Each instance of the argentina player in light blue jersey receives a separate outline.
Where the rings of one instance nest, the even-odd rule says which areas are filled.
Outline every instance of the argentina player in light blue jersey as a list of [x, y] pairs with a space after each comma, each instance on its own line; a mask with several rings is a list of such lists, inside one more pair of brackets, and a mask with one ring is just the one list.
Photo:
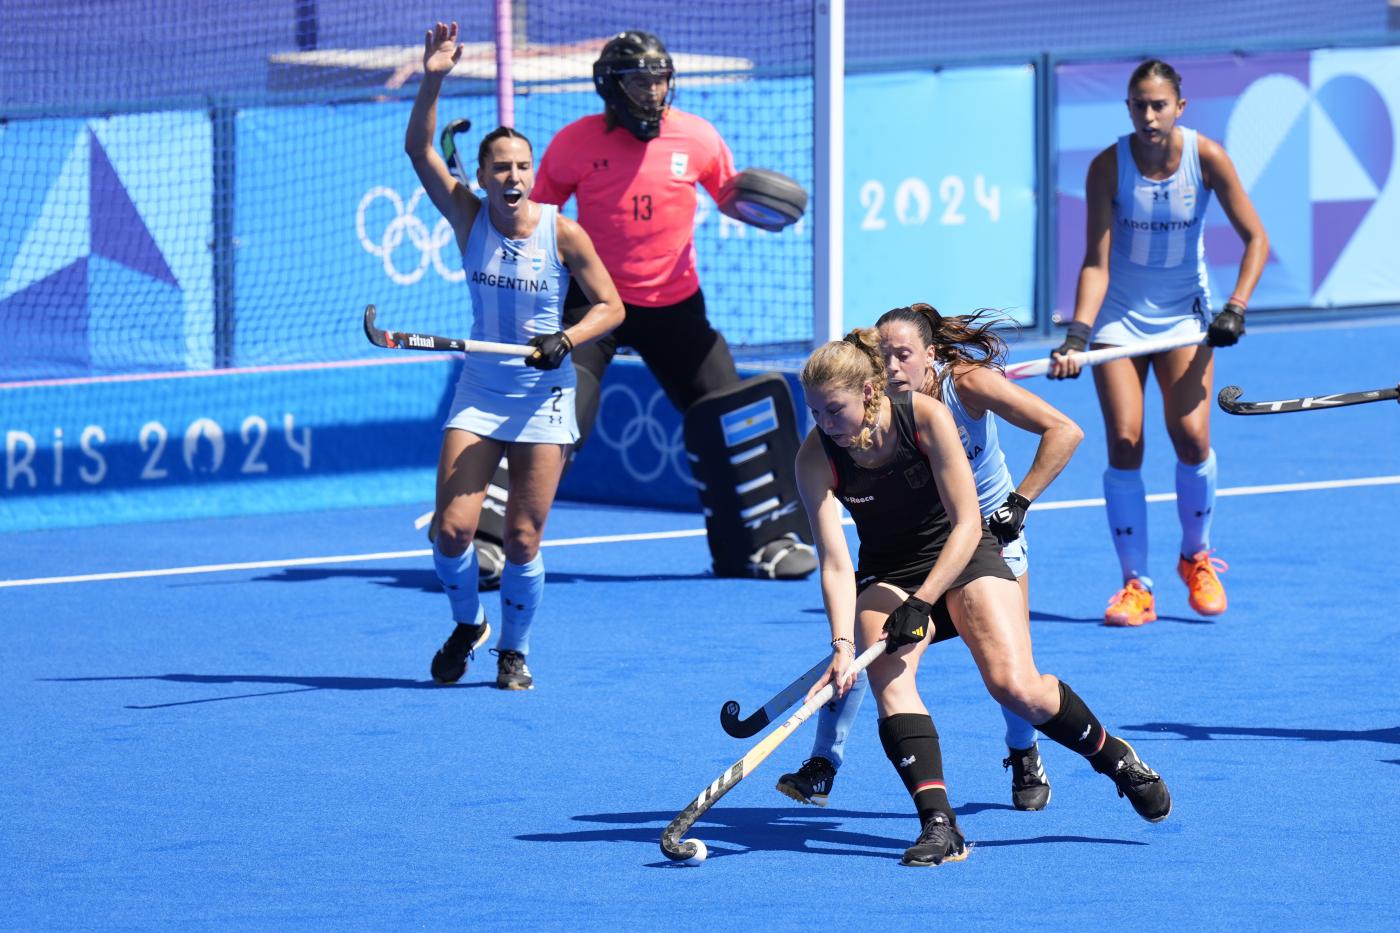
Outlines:
[[[990, 313], [945, 318], [929, 304], [918, 303], [886, 312], [876, 324], [890, 392], [918, 391], [941, 400], [949, 409], [973, 473], [980, 511], [1001, 545], [1001, 555], [1020, 585], [1023, 606], [1028, 604], [1029, 577], [1028, 550], [1024, 527], [1027, 508], [1063, 470], [1084, 434], [1072, 420], [1039, 397], [1007, 380], [998, 368], [1006, 347], [993, 329], [999, 320]], [[821, 709], [811, 756], [797, 772], [781, 776], [777, 789], [796, 800], [824, 805], [844, 756], [844, 745], [866, 690], [863, 674], [845, 696]], [[1040, 810], [1049, 803], [1050, 788], [1039, 753], [1034, 725], [1002, 705], [1008, 754], [1002, 765], [1011, 769], [1013, 805], [1019, 810]], [[999, 443], [997, 416], [1041, 438], [1031, 465], [1019, 484], [1014, 482]]]
[[[465, 674], [469, 657], [491, 634], [478, 593], [478, 565], [473, 540], [488, 485], [504, 453], [509, 465], [511, 488], [505, 515], [505, 562], [500, 582], [502, 630], [497, 648], [497, 687], [512, 690], [531, 689], [534, 679], [526, 663], [530, 630], [542, 597], [545, 571], [538, 547], [570, 446], [579, 439], [574, 396], [576, 381], [570, 350], [607, 333], [622, 321], [624, 310], [615, 287], [585, 231], [554, 208], [528, 200], [534, 177], [533, 151], [526, 137], [504, 126], [485, 135], [478, 150], [477, 182], [485, 194], [484, 201], [455, 177], [434, 147], [437, 99], [443, 79], [461, 57], [457, 24], [437, 23], [425, 36], [424, 75], [406, 130], [405, 147], [425, 192], [454, 229], [472, 305], [471, 339], [534, 346], [536, 352], [526, 358], [467, 354], [443, 434], [436, 491], [435, 567], [449, 600], [456, 627], [431, 662], [431, 674], [438, 683], [455, 683]], [[571, 273], [591, 305], [579, 321], [563, 328], [563, 299]]]
[[[1050, 378], [1077, 378], [1081, 365], [1066, 354], [1092, 347], [1127, 346], [1150, 339], [1204, 335], [1207, 344], [1106, 362], [1093, 368], [1105, 425], [1109, 461], [1103, 479], [1108, 519], [1124, 585], [1110, 600], [1103, 620], [1109, 625], [1135, 626], [1156, 620], [1155, 598], [1148, 566], [1146, 494], [1142, 477], [1144, 388], [1149, 368], [1153, 370], [1163, 398], [1166, 427], [1176, 454], [1175, 486], [1182, 533], [1177, 572], [1188, 588], [1188, 603], [1199, 615], [1223, 614], [1228, 603], [1217, 572], [1227, 566], [1213, 555], [1210, 538], [1218, 465], [1209, 439], [1214, 347], [1233, 346], [1245, 332], [1245, 310], [1268, 257], [1268, 237], [1230, 158], [1219, 144], [1177, 123], [1185, 108], [1180, 75], [1167, 63], [1153, 59], [1140, 64], [1131, 75], [1126, 102], [1134, 130], [1096, 156], [1087, 172], [1087, 249], [1078, 279], [1074, 316], [1062, 345], [1052, 352]], [[1204, 216], [1213, 193], [1244, 245], [1234, 289], [1220, 312], [1212, 316], [1203, 242]]]

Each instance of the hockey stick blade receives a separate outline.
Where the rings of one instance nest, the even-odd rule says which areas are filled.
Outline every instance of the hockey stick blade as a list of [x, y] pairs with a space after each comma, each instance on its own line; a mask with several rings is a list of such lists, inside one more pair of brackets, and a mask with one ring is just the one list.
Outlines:
[[382, 348], [393, 349], [490, 353], [511, 356], [530, 356], [536, 352], [533, 346], [457, 339], [417, 333], [395, 332], [381, 329], [376, 326], [377, 310], [373, 304], [368, 304], [364, 313], [364, 329], [366, 336], [371, 343]]
[[467, 167], [456, 144], [456, 135], [468, 132], [471, 128], [471, 121], [466, 118], [458, 118], [447, 123], [440, 132], [440, 145], [443, 157], [453, 175], [464, 185], [470, 185], [471, 181]]
[[748, 738], [758, 733], [806, 693], [830, 666], [830, 658], [824, 658], [774, 696], [758, 710], [746, 718], [740, 718], [740, 704], [735, 700], [726, 701], [721, 710], [720, 719], [723, 730], [733, 738]]
[[[666, 826], [660, 837], [660, 846], [664, 856], [673, 861], [683, 861], [693, 858], [701, 851], [700, 840], [681, 838], [708, 809], [754, 770], [805, 721], [834, 695], [834, 686], [828, 684], [780, 725], [713, 781]], [[871, 646], [852, 663], [851, 674], [856, 676], [886, 651], [882, 640]]]
[[[1164, 338], [1121, 346], [1113, 346], [1078, 352], [1072, 355], [1084, 368], [1113, 360], [1153, 354], [1198, 345], [1205, 341], [1205, 334], [1191, 336]], [[1008, 365], [1004, 372], [1007, 379], [1020, 380], [1048, 374], [1051, 359], [1046, 357]]]
[[1219, 408], [1232, 415], [1258, 415], [1326, 409], [1389, 400], [1400, 400], [1400, 386], [1364, 391], [1269, 401], [1241, 401], [1243, 391], [1239, 386], [1230, 385], [1221, 389], [1217, 397]]

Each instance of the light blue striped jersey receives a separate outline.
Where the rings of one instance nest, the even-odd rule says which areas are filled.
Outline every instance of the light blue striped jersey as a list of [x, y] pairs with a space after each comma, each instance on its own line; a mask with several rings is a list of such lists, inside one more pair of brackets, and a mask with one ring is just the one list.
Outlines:
[[[487, 203], [482, 202], [461, 257], [473, 311], [471, 339], [524, 345], [530, 337], [562, 331], [563, 299], [570, 275], [559, 256], [556, 223], [558, 208], [552, 205], [540, 205], [540, 216], [534, 231], [525, 239], [511, 239], [501, 234], [491, 222]], [[570, 356], [557, 371], [541, 371], [524, 366], [523, 358], [488, 354], [468, 354], [463, 376], [492, 386], [527, 388], [575, 385], [575, 374]]]
[[971, 418], [958, 397], [952, 367], [943, 367], [940, 372], [942, 399], [952, 414], [972, 470], [977, 489], [980, 513], [985, 517], [1005, 503], [1007, 496], [1015, 487], [999, 443], [996, 418], [991, 412], [985, 412], [980, 420]]
[[1184, 139], [1180, 166], [1170, 178], [1158, 181], [1146, 179], [1138, 170], [1130, 147], [1131, 134], [1120, 137], [1117, 144], [1117, 189], [1113, 203], [1109, 288], [1111, 302], [1143, 312], [1155, 309], [1189, 309], [1198, 296], [1209, 307], [1208, 282], [1203, 240], [1204, 219], [1211, 195], [1202, 178], [1196, 130], [1180, 127]]

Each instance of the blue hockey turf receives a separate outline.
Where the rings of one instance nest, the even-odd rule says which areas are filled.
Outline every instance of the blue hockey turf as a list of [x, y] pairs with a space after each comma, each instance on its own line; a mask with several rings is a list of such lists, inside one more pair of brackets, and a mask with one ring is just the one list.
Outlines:
[[[775, 779], [807, 757], [814, 728], [809, 723], [695, 825], [711, 856], [700, 868], [667, 863], [656, 843], [663, 825], [759, 739], [732, 740], [719, 729], [719, 707], [732, 697], [749, 713], [828, 650], [818, 583], [713, 580], [698, 515], [560, 504], [546, 532], [548, 584], [529, 659], [538, 687], [522, 694], [494, 690], [494, 658], [481, 650], [460, 686], [432, 685], [427, 662], [452, 626], [415, 518], [420, 510], [384, 509], [37, 532], [2, 536], [0, 696], [6, 750], [0, 790], [0, 926], [9, 929], [163, 928], [364, 929], [479, 927], [494, 929], [909, 928], [912, 924], [1051, 929], [1375, 928], [1394, 913], [1400, 821], [1400, 712], [1395, 687], [1398, 577], [1389, 544], [1400, 522], [1400, 407], [1393, 403], [1252, 418], [1212, 415], [1222, 491], [1213, 532], [1231, 608], [1216, 620], [1195, 616], [1173, 571], [1178, 532], [1174, 503], [1158, 497], [1148, 508], [1160, 621], [1131, 631], [1098, 624], [1119, 578], [1102, 510], [1103, 431], [1090, 381], [1027, 384], [1080, 421], [1088, 436], [1069, 468], [1030, 515], [1033, 630], [1040, 669], [1061, 676], [1170, 783], [1175, 809], [1164, 824], [1146, 825], [1083, 760], [1042, 739], [1054, 799], [1043, 813], [1011, 810], [1000, 719], [960, 641], [927, 654], [920, 684], [942, 738], [950, 795], [973, 848], [967, 861], [934, 869], [902, 869], [898, 857], [919, 831], [910, 803], [878, 745], [873, 701], [863, 709], [827, 809], [803, 808], [774, 792]], [[1377, 388], [1400, 381], [1400, 320], [1384, 319], [1344, 326], [1255, 328], [1239, 348], [1219, 353], [1216, 388], [1235, 381], [1254, 399]], [[1149, 494], [1171, 493], [1173, 460], [1152, 390], [1145, 480]], [[1031, 439], [1002, 430], [1014, 474], [1025, 472]], [[1017, 360], [1046, 349], [1021, 345]]]

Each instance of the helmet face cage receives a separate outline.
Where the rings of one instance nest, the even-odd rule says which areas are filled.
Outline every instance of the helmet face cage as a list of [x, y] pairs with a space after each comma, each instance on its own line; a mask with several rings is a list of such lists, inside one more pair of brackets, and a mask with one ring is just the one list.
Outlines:
[[[640, 140], [645, 141], [659, 136], [661, 120], [673, 100], [675, 91], [673, 62], [661, 41], [651, 34], [639, 31], [629, 31], [617, 35], [605, 45], [594, 67], [595, 89], [612, 111], [619, 123]], [[653, 104], [650, 100], [638, 101], [622, 85], [626, 77], [633, 74], [643, 74], [665, 77], [668, 90], [659, 104]]]

